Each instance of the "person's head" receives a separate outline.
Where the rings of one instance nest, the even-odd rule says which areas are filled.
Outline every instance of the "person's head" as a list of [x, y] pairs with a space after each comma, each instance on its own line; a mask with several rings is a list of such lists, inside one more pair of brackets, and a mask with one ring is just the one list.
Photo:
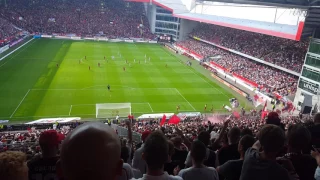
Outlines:
[[285, 141], [285, 134], [283, 130], [278, 126], [269, 124], [270, 125], [265, 125], [260, 131], [258, 134], [258, 140], [260, 141], [261, 147], [266, 154], [275, 155], [283, 148]]
[[193, 142], [191, 148], [191, 155], [193, 162], [193, 164], [199, 164], [203, 163], [204, 159], [205, 161], [206, 155], [206, 147], [204, 143], [198, 140], [197, 140]]
[[169, 147], [168, 142], [166, 138], [162, 132], [158, 131], [153, 131], [146, 140], [144, 144], [142, 157], [146, 162], [148, 169], [153, 170], [162, 170], [164, 166], [164, 165], [167, 161], [169, 156]]
[[311, 140], [311, 135], [308, 129], [302, 125], [296, 124], [297, 125], [293, 125], [289, 126], [287, 133], [286, 132], [288, 142], [289, 150], [292, 151], [296, 152], [300, 152], [309, 145], [309, 144]]
[[206, 131], [201, 131], [203, 132], [200, 132], [198, 136], [198, 140], [202, 142], [205, 146], [208, 146], [210, 142], [210, 133]]
[[179, 149], [181, 147], [182, 143], [182, 141], [183, 141], [181, 137], [173, 137], [172, 139], [171, 137], [171, 141], [173, 142], [174, 147]]
[[242, 137], [239, 142], [238, 147], [238, 152], [243, 156], [247, 150], [248, 148], [252, 147], [255, 142], [255, 141], [254, 137], [249, 135], [246, 135]]
[[109, 179], [113, 180], [119, 175], [121, 175], [123, 162], [120, 156], [120, 140], [114, 130], [109, 126], [102, 123], [90, 122], [92, 123], [86, 123], [79, 126], [75, 129], [67, 136], [62, 145], [60, 160], [57, 165], [58, 167], [58, 172], [62, 173], [63, 179], [70, 180], [84, 180], [91, 179], [100, 180]]
[[320, 124], [320, 113], [316, 113], [318, 114], [315, 114], [314, 119], [314, 123], [316, 124]]
[[228, 140], [229, 144], [237, 144], [239, 142], [241, 133], [240, 129], [238, 127], [234, 127], [230, 129], [227, 136], [228, 136]]
[[248, 135], [253, 136], [253, 134], [252, 130], [248, 128], [244, 128], [241, 132], [241, 137], [245, 137], [243, 136]]
[[28, 180], [28, 168], [26, 162], [26, 156], [24, 153], [16, 151], [6, 151], [8, 152], [4, 152], [0, 153], [0, 179], [9, 180]]
[[267, 115], [266, 120], [266, 124], [271, 124], [279, 126], [281, 125], [281, 119], [279, 117], [278, 113], [274, 112], [271, 112]]
[[45, 157], [52, 157], [57, 155], [58, 150], [60, 142], [59, 140], [59, 136], [57, 132], [58, 131], [52, 130], [48, 130], [41, 133], [39, 140], [39, 144], [41, 148], [42, 152], [42, 155]]

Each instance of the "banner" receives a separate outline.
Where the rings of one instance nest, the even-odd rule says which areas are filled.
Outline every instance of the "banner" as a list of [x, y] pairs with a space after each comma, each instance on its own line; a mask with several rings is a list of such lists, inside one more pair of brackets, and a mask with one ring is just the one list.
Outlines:
[[319, 91], [319, 84], [315, 84], [311, 82], [305, 80], [301, 78], [300, 79], [298, 87], [315, 95], [317, 95], [317, 94]]
[[1, 48], [0, 49], [0, 54], [8, 50], [9, 49], [9, 45], [7, 45]]
[[166, 117], [167, 118], [169, 118], [175, 114], [173, 113], [158, 113], [156, 114], [144, 114], [138, 117], [137, 119], [159, 119], [163, 117], [164, 114]]
[[201, 113], [199, 112], [181, 112], [183, 113], [178, 113], [177, 116], [182, 120], [186, 120], [184, 119], [191, 117], [189, 118], [196, 117], [200, 117], [201, 115]]
[[180, 118], [176, 115], [174, 115], [169, 119], [168, 124], [178, 124], [180, 122]]
[[41, 119], [34, 121], [26, 123], [24, 124], [48, 124], [59, 123], [63, 123], [77, 121], [81, 120], [81, 118], [79, 117], [71, 117], [69, 118], [47, 118]]

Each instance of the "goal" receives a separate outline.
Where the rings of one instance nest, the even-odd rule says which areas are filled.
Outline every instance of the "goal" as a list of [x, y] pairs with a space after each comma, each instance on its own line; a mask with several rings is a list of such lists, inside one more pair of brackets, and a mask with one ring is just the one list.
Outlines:
[[96, 118], [113, 118], [119, 115], [119, 117], [127, 117], [129, 113], [130, 115], [131, 113], [131, 103], [104, 103], [102, 104], [96, 104]]

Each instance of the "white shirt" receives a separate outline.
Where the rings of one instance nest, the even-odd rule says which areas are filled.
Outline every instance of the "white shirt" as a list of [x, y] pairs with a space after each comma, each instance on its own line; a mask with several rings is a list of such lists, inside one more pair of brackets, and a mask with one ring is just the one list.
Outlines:
[[144, 174], [142, 178], [136, 179], [137, 180], [183, 180], [182, 178], [178, 176], [174, 176], [170, 175], [166, 172], [164, 172], [164, 174], [160, 176], [152, 176], [145, 174]]
[[135, 151], [133, 158], [132, 167], [136, 169], [141, 170], [139, 171], [143, 174], [145, 174], [147, 169], [147, 165], [145, 161], [142, 158], [142, 156], [144, 144], [142, 144], [140, 148]]
[[132, 168], [131, 167], [128, 163], [123, 163], [122, 174], [119, 178], [118, 176], [118, 180], [125, 180], [132, 179], [134, 177]]
[[182, 177], [185, 180], [219, 180], [219, 177], [217, 172], [215, 168], [211, 167], [207, 167], [199, 168], [189, 167], [191, 168], [184, 169], [179, 172], [178, 176]]

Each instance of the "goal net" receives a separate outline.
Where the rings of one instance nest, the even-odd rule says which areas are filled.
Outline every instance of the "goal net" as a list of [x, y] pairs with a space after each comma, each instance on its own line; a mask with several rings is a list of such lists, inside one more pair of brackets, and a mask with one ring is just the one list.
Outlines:
[[113, 118], [117, 116], [118, 115], [121, 117], [127, 117], [130, 113], [131, 115], [131, 103], [104, 103], [102, 104], [96, 104], [96, 118]]

